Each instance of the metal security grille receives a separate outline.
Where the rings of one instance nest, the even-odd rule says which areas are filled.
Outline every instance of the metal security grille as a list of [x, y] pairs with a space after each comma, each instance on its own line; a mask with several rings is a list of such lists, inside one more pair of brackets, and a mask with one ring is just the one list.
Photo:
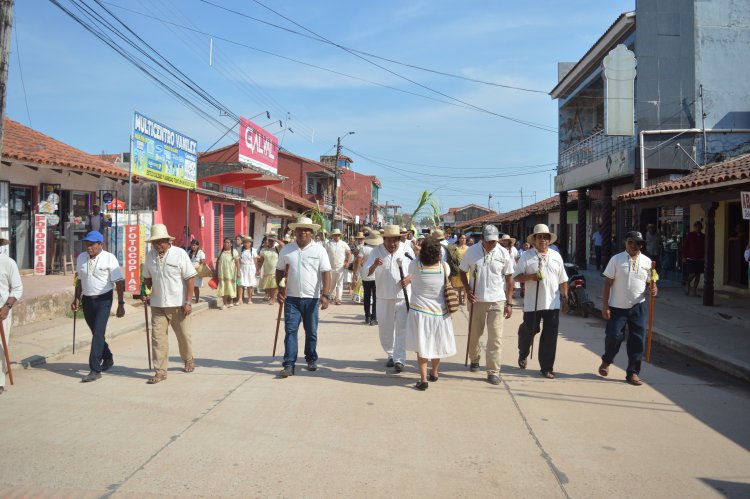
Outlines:
[[235, 209], [234, 205], [223, 205], [223, 232], [224, 238], [230, 238], [234, 241], [235, 233]]
[[214, 203], [213, 208], [213, 217], [214, 229], [213, 231], [214, 247], [217, 253], [221, 248], [221, 207], [222, 205], [218, 203]]

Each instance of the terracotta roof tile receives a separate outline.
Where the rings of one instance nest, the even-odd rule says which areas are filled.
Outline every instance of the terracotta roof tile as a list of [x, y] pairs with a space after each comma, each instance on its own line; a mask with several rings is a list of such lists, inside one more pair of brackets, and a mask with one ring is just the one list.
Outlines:
[[[456, 228], [470, 227], [482, 223], [500, 223], [518, 221], [528, 216], [548, 213], [559, 208], [559, 194], [530, 205], [509, 212], [497, 214], [495, 213], [490, 214], [457, 224]], [[568, 194], [568, 202], [577, 200], [577, 192], [573, 191]]]
[[20, 162], [57, 167], [63, 167], [122, 178], [127, 178], [129, 173], [93, 155], [84, 152], [12, 120], [5, 118], [4, 123], [3, 148], [3, 159], [12, 159]]
[[720, 187], [740, 182], [750, 183], [750, 153], [717, 163], [710, 164], [701, 169], [696, 170], [683, 177], [673, 180], [659, 183], [642, 189], [634, 190], [619, 196], [617, 200], [626, 201], [677, 194], [681, 191], [697, 191]]

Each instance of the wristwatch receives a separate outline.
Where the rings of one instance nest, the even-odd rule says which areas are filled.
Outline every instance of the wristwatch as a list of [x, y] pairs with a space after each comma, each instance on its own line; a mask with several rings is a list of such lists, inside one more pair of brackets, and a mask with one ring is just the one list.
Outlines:
[[125, 301], [118, 301], [118, 305], [124, 305], [125, 303]]
[[323, 297], [330, 301], [330, 294], [323, 293], [322, 292], [321, 297]]
[[7, 306], [9, 310], [13, 308], [13, 303], [6, 302], [4, 305], [5, 306]]

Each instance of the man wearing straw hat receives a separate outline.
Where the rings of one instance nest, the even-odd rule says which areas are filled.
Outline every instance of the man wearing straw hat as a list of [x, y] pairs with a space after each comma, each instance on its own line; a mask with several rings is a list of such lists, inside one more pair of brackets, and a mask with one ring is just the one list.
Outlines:
[[558, 332], [560, 309], [567, 313], [568, 295], [568, 277], [564, 268], [564, 263], [559, 253], [550, 249], [550, 245], [556, 241], [557, 236], [551, 233], [547, 225], [538, 223], [534, 228], [532, 234], [528, 236], [527, 241], [533, 248], [523, 253], [519, 260], [515, 270], [516, 281], [525, 283], [523, 325], [519, 330], [518, 346], [519, 350], [518, 364], [521, 369], [525, 369], [535, 333], [539, 329], [540, 320], [543, 324], [539, 344], [538, 358], [543, 378], [554, 379], [554, 365]]
[[75, 313], [82, 304], [84, 317], [92, 335], [89, 363], [90, 373], [82, 378], [82, 382], [92, 382], [101, 378], [101, 371], [107, 371], [113, 364], [113, 355], [105, 339], [105, 335], [113, 300], [113, 289], [117, 290], [118, 304], [115, 317], [124, 317], [124, 277], [118, 261], [114, 254], [105, 251], [102, 247], [104, 236], [98, 231], [90, 231], [83, 239], [86, 250], [78, 256], [76, 264], [76, 274], [78, 278], [71, 310]]
[[[624, 332], [626, 324], [628, 331], [627, 348], [628, 362], [626, 373], [626, 382], [637, 387], [643, 384], [639, 376], [641, 363], [645, 348], [645, 338], [648, 307], [646, 302], [652, 265], [651, 259], [641, 253], [641, 249], [645, 242], [640, 232], [630, 231], [625, 236], [625, 251], [615, 255], [611, 258], [603, 272], [605, 279], [602, 298], [602, 314], [607, 323], [605, 331], [605, 350], [598, 371], [600, 375], [606, 377], [609, 372], [609, 367], [614, 360], [624, 339]], [[657, 289], [655, 283], [652, 292], [656, 297]]]
[[[4, 331], [6, 342], [9, 343], [12, 320], [12, 308], [22, 296], [23, 290], [23, 286], [18, 268], [16, 262], [10, 258], [8, 251], [10, 240], [5, 238], [0, 238], [0, 304], [0, 319]], [[6, 372], [8, 372], [5, 356], [7, 352], [3, 352], [2, 343], [0, 343], [0, 355], [3, 368], [0, 374], [0, 395], [4, 392]]]
[[500, 384], [501, 353], [504, 319], [510, 318], [512, 313], [513, 269], [513, 262], [508, 252], [498, 244], [499, 232], [496, 226], [488, 225], [482, 229], [482, 242], [469, 247], [466, 251], [459, 267], [461, 271], [460, 276], [467, 294], [468, 301], [471, 305], [471, 327], [469, 333], [468, 355], [471, 363], [470, 370], [474, 372], [480, 371], [480, 348], [479, 339], [483, 332], [486, 324], [488, 332], [486, 351], [487, 358], [486, 363], [487, 381], [494, 385]]
[[[173, 237], [169, 235], [166, 226], [162, 224], [154, 224], [151, 228], [151, 235], [146, 241], [151, 243], [152, 249], [146, 256], [143, 275], [147, 287], [152, 289], [150, 298], [152, 309], [152, 344], [155, 373], [149, 380], [148, 384], [156, 384], [166, 379], [169, 359], [168, 333], [169, 325], [174, 330], [178, 343], [180, 355], [184, 363], [184, 372], [194, 372], [195, 365], [191, 341], [191, 326], [190, 315], [192, 311], [191, 296], [194, 279], [197, 274], [187, 253], [181, 248], [172, 245]], [[145, 295], [141, 300], [146, 301]]]
[[331, 267], [331, 278], [333, 287], [332, 294], [335, 305], [340, 305], [342, 297], [345, 276], [349, 263], [352, 258], [352, 254], [347, 243], [341, 240], [341, 230], [337, 228], [332, 230], [331, 234], [331, 238], [325, 245], [325, 249], [328, 255]]
[[317, 347], [318, 308], [327, 309], [330, 299], [331, 275], [331, 265], [326, 251], [322, 245], [313, 243], [313, 234], [321, 227], [306, 216], [300, 216], [295, 223], [289, 224], [295, 235], [295, 241], [285, 245], [280, 253], [276, 269], [276, 280], [280, 283], [286, 273], [286, 288], [278, 288], [278, 302], [284, 304], [284, 317], [285, 331], [283, 368], [279, 375], [284, 378], [294, 375], [296, 361], [298, 354], [298, 330], [301, 322], [305, 331], [305, 345], [304, 352], [308, 370], [317, 371]]
[[379, 334], [382, 347], [388, 356], [386, 367], [394, 367], [397, 373], [403, 372], [406, 358], [406, 340], [407, 298], [410, 292], [407, 275], [409, 262], [414, 259], [414, 255], [405, 243], [401, 243], [400, 229], [398, 225], [387, 225], [384, 230], [382, 244], [373, 249], [364, 265], [368, 276], [374, 276], [377, 293], [376, 301], [378, 313]]
[[365, 264], [368, 260], [370, 255], [374, 249], [382, 244], [383, 240], [379, 234], [373, 231], [368, 234], [367, 238], [363, 238], [363, 244], [357, 256], [354, 269], [354, 273], [360, 277], [362, 281], [363, 293], [363, 303], [365, 318], [364, 324], [373, 326], [378, 325], [377, 314], [377, 291], [375, 279], [374, 275], [368, 275], [368, 270]]

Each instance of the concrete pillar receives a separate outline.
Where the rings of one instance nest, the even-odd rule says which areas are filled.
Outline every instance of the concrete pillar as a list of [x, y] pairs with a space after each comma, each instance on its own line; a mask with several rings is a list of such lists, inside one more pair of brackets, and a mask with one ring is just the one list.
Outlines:
[[559, 193], [560, 207], [559, 214], [560, 212], [560, 226], [558, 232], [558, 238], [559, 240], [558, 245], [563, 261], [568, 261], [568, 240], [567, 217], [567, 210], [568, 194], [566, 190]]
[[715, 218], [716, 210], [719, 205], [717, 202], [708, 202], [702, 204], [705, 215], [705, 227], [706, 231], [705, 244], [706, 244], [705, 251], [704, 286], [702, 300], [704, 306], [714, 306], [714, 288], [715, 246]]
[[600, 232], [602, 236], [602, 262], [605, 267], [609, 261], [613, 253], [612, 242], [612, 235], [613, 231], [612, 222], [612, 185], [604, 185], [603, 188], [602, 211], [602, 223]]
[[586, 228], [587, 194], [587, 189], [578, 189], [578, 219], [576, 235], [576, 245], [575, 262], [579, 267], [581, 269], [586, 269], [587, 265], [587, 256], [586, 251], [587, 241]]

